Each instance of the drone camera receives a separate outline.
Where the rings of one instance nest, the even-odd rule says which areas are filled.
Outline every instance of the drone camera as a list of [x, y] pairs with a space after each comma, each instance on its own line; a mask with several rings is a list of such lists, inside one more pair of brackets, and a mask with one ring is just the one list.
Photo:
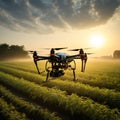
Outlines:
[[60, 70], [56, 71], [51, 71], [50, 73], [50, 77], [58, 77], [64, 75], [64, 71], [63, 70]]

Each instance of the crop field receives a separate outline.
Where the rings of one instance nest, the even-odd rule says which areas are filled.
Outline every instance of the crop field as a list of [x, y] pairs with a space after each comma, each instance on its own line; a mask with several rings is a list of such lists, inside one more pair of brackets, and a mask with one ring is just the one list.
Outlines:
[[[50, 78], [49, 82], [45, 82], [46, 76], [46, 71], [39, 75], [36, 70], [34, 63], [32, 61], [26, 62], [0, 62], [0, 120], [120, 120], [120, 60], [93, 60], [88, 61], [85, 74], [80, 72], [81, 67], [80, 65], [81, 63], [77, 61], [76, 75], [79, 80], [73, 81], [73, 73], [69, 70], [65, 70], [65, 75], [61, 77], [54, 78]], [[44, 62], [39, 62], [40, 71], [44, 71]]]

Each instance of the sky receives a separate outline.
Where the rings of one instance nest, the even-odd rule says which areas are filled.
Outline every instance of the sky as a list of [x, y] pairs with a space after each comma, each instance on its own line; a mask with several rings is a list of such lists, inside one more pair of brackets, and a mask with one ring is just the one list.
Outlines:
[[85, 50], [85, 52], [90, 52], [95, 53], [91, 56], [105, 56], [112, 55], [115, 50], [120, 50], [120, 0], [0, 0], [0, 44], [5, 43], [12, 45], [24, 45], [26, 50], [37, 50], [41, 53], [45, 53], [42, 48], [63, 47], [68, 47], [68, 49], [77, 48], [92, 48], [89, 50]]

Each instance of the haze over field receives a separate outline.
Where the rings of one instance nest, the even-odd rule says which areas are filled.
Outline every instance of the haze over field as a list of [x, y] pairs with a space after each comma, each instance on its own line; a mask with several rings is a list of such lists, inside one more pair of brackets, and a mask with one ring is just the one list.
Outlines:
[[40, 48], [53, 47], [81, 48], [91, 47], [95, 48], [88, 51], [96, 53], [91, 56], [97, 56], [112, 55], [114, 50], [120, 49], [119, 45], [120, 41], [120, 28], [119, 30], [120, 24], [120, 0], [8, 0], [0, 0], [0, 44], [3, 43], [22, 45], [24, 45], [26, 49], [33, 50], [40, 50]]

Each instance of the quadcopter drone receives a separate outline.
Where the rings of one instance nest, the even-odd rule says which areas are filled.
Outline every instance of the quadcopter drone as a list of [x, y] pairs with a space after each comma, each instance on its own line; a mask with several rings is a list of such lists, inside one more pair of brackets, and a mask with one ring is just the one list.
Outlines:
[[[28, 51], [31, 52], [33, 55], [33, 60], [35, 64], [38, 74], [41, 74], [40, 70], [39, 70], [37, 62], [43, 60], [47, 60], [45, 65], [45, 69], [47, 73], [46, 77], [46, 81], [48, 81], [49, 77], [59, 77], [65, 74], [64, 70], [69, 69], [73, 71], [73, 78], [74, 76], [73, 80], [75, 81], [76, 79], [77, 81], [75, 72], [76, 68], [76, 63], [74, 59], [81, 59], [81, 72], [85, 72], [85, 70], [87, 59], [87, 55], [89, 54], [93, 54], [91, 53], [84, 53], [84, 51], [81, 47], [81, 49], [73, 49], [68, 51], [79, 51], [79, 53], [74, 55], [68, 55], [65, 53], [55, 53], [55, 51], [63, 49], [68, 49], [65, 47], [61, 48], [51, 48], [50, 53], [50, 55], [48, 56], [39, 56], [37, 53], [37, 51]], [[88, 49], [90, 48], [85, 48]]]

